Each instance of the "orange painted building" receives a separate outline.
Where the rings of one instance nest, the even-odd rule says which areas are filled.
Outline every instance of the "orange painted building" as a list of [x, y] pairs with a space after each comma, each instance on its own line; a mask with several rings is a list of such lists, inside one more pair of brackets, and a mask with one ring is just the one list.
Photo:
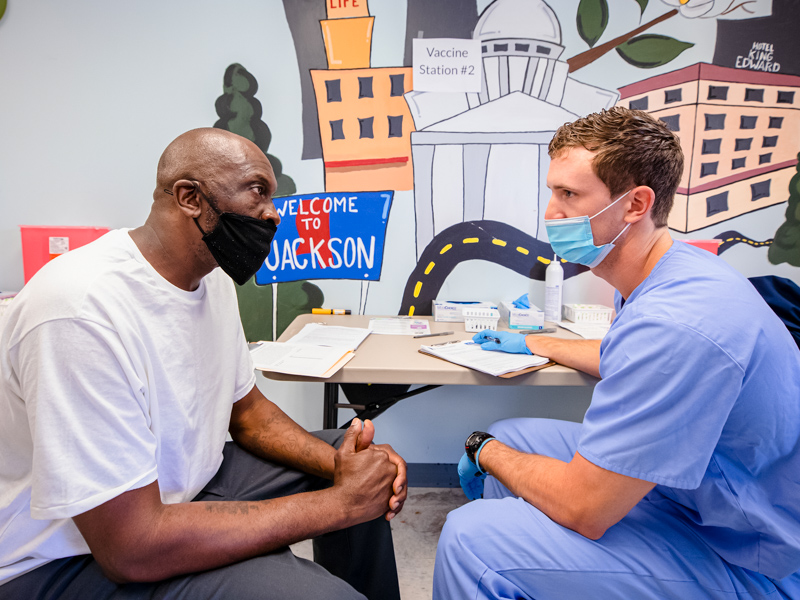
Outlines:
[[800, 77], [751, 71], [699, 63], [680, 70], [650, 78], [621, 88], [619, 105], [649, 112], [665, 122], [679, 137], [686, 161], [683, 175], [668, 222], [670, 228], [682, 232], [694, 231], [787, 200], [789, 181], [795, 172], [800, 143]]
[[369, 15], [366, 0], [325, 0], [328, 19], [320, 21], [329, 68], [325, 70], [310, 70], [316, 99], [325, 172], [325, 188], [327, 192], [352, 191], [409, 190], [413, 188], [413, 169], [411, 161], [410, 134], [415, 128], [403, 94], [411, 90], [412, 68], [405, 67], [370, 68], [371, 40], [374, 18]]

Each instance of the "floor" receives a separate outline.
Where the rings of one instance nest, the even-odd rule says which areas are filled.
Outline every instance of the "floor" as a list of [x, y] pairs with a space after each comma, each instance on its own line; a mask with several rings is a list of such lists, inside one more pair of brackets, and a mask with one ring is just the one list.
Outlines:
[[[437, 541], [448, 512], [467, 502], [466, 498], [460, 488], [427, 488], [411, 487], [403, 510], [392, 522], [393, 535], [402, 600], [430, 600], [432, 595], [432, 578]], [[296, 555], [310, 559], [312, 554], [310, 540], [294, 545], [292, 549]]]

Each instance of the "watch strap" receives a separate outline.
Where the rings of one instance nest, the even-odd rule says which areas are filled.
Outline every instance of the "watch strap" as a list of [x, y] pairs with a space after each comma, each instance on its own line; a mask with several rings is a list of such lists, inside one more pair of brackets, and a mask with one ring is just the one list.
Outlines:
[[465, 451], [470, 461], [477, 466], [476, 456], [479, 450], [487, 440], [494, 439], [494, 436], [486, 432], [476, 431], [469, 435], [465, 443]]
[[479, 462], [479, 458], [481, 451], [488, 442], [496, 439], [493, 435], [483, 440], [478, 449], [475, 453], [475, 458], [474, 462], [476, 467], [481, 474], [488, 474], [488, 472], [481, 467]]

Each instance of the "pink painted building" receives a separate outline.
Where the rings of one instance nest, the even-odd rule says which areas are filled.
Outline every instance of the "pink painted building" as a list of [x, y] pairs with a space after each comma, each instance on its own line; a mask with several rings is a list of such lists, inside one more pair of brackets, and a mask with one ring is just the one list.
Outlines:
[[679, 136], [686, 160], [685, 169], [669, 219], [670, 228], [682, 232], [694, 231], [787, 200], [789, 181], [795, 172], [800, 143], [800, 77], [751, 71], [699, 63], [686, 68], [647, 79], [621, 88], [618, 105], [646, 111], [661, 119]]

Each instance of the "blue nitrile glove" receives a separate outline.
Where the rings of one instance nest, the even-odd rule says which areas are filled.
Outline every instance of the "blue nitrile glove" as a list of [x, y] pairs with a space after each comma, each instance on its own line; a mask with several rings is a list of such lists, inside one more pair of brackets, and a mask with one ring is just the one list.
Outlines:
[[513, 301], [513, 305], [517, 308], [522, 309], [530, 309], [530, 303], [528, 294], [526, 293], [521, 296], [517, 299]]
[[474, 500], [482, 497], [484, 489], [484, 481], [487, 475], [486, 473], [481, 471], [476, 465], [471, 462], [465, 452], [459, 462], [457, 469], [462, 489], [468, 499]]
[[525, 335], [517, 333], [498, 331], [487, 329], [473, 336], [473, 341], [480, 344], [483, 350], [500, 351], [510, 353], [526, 354], [531, 355], [532, 353], [525, 343]]

